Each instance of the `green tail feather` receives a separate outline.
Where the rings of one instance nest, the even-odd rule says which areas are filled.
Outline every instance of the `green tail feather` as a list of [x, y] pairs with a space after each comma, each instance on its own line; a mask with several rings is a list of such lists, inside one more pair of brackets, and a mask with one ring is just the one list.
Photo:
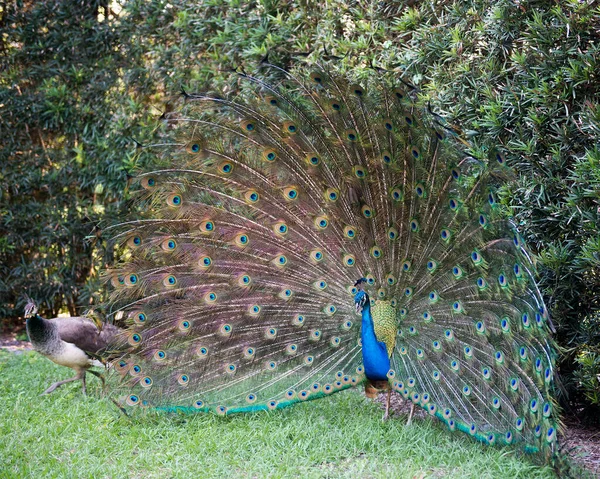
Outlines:
[[360, 340], [360, 318], [354, 309], [355, 280], [365, 276], [372, 300], [396, 309], [396, 321], [381, 323], [374, 317], [376, 331], [383, 326], [391, 355], [390, 381], [394, 389], [445, 423], [484, 442], [499, 444], [523, 443], [528, 450], [552, 451], [556, 443], [556, 408], [553, 404], [554, 356], [547, 313], [534, 280], [534, 266], [518, 234], [500, 212], [494, 190], [508, 173], [501, 150], [490, 152], [489, 159], [479, 159], [433, 115], [414, 106], [412, 97], [390, 78], [374, 77], [359, 85], [322, 68], [312, 74], [288, 74], [278, 87], [242, 74], [253, 93], [236, 99], [191, 94], [177, 122], [176, 142], [159, 150], [169, 158], [169, 168], [140, 175], [140, 206], [148, 215], [121, 225], [114, 239], [131, 253], [129, 259], [111, 272], [112, 306], [126, 317], [130, 328], [121, 341], [134, 349], [115, 364], [115, 387], [121, 401], [131, 406], [142, 404], [167, 410], [211, 411], [221, 414], [279, 408], [364, 383]]

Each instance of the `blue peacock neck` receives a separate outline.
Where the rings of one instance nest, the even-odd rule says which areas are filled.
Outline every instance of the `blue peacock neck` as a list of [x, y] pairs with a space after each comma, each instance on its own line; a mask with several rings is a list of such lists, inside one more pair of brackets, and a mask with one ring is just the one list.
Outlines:
[[378, 341], [374, 329], [373, 319], [371, 313], [370, 302], [368, 298], [362, 309], [362, 314], [361, 333], [363, 362], [367, 379], [374, 381], [387, 380], [387, 374], [390, 368], [390, 363], [385, 343]]

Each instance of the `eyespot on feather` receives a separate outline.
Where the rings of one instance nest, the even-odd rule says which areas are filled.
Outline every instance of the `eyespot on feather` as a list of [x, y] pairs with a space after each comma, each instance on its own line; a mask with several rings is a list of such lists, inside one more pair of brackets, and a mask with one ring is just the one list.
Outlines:
[[299, 132], [298, 131], [298, 127], [294, 121], [285, 121], [282, 126], [284, 133], [285, 133], [289, 135], [294, 135]]
[[155, 188], [158, 182], [157, 181], [154, 177], [150, 176], [144, 176], [140, 181], [141, 186], [145, 189], [147, 190], [151, 190]]
[[176, 208], [181, 206], [183, 200], [182, 199], [181, 195], [177, 193], [172, 193], [168, 195], [167, 200], [167, 204], [171, 207]]
[[164, 240], [161, 244], [161, 248], [165, 251], [170, 252], [174, 251], [177, 247], [177, 244], [175, 240], [171, 238], [169, 238]]
[[256, 131], [256, 123], [254, 119], [244, 119], [240, 121], [240, 126], [244, 132], [248, 133], [252, 133]]
[[277, 150], [269, 147], [263, 150], [262, 155], [263, 160], [267, 161], [268, 162], [273, 162], [277, 159], [279, 155]]
[[134, 249], [140, 247], [142, 244], [142, 240], [140, 236], [136, 235], [131, 237], [127, 240], [127, 244], [130, 248]]

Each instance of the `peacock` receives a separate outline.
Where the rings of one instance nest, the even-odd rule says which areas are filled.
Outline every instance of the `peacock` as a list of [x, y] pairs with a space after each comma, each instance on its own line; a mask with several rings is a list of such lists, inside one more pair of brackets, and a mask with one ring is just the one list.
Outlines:
[[105, 380], [103, 375], [89, 368], [94, 367], [104, 367], [103, 363], [97, 358], [98, 354], [102, 355], [108, 346], [115, 338], [119, 332], [119, 328], [112, 324], [106, 324], [101, 329], [92, 321], [85, 317], [61, 317], [48, 320], [40, 317], [36, 304], [30, 299], [25, 308], [26, 328], [28, 336], [35, 350], [57, 364], [74, 369], [78, 373], [74, 377], [54, 383], [45, 390], [43, 394], [50, 394], [59, 387], [70, 382], [81, 380], [83, 394], [86, 395], [86, 372], [98, 377], [104, 386]]
[[138, 175], [137, 216], [119, 225], [113, 236], [125, 259], [106, 275], [112, 286], [110, 308], [128, 324], [114, 348], [132, 348], [114, 362], [113, 393], [125, 407], [227, 414], [278, 409], [363, 385], [369, 397], [387, 390], [387, 418], [391, 391], [445, 423], [450, 431], [460, 431], [486, 444], [519, 444], [527, 450], [550, 455], [557, 444], [557, 405], [553, 396], [556, 382], [552, 324], [536, 283], [534, 261], [508, 217], [497, 191], [510, 175], [502, 145], [492, 149], [470, 144], [458, 130], [418, 102], [418, 89], [386, 71], [340, 73], [327, 64], [290, 71], [263, 63], [270, 76], [237, 71], [230, 93], [183, 93], [184, 107], [168, 123], [175, 126], [172, 139], [155, 147], [162, 167]]

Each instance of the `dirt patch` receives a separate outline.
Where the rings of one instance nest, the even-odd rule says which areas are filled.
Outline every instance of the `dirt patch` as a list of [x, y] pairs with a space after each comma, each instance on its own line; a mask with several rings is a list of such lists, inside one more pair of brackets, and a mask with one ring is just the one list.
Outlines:
[[31, 350], [32, 346], [29, 341], [25, 341], [18, 339], [22, 337], [24, 333], [24, 328], [9, 332], [5, 332], [0, 335], [0, 348], [10, 351], [20, 351]]
[[600, 427], [587, 425], [581, 422], [576, 417], [568, 416], [564, 418], [566, 428], [563, 440], [563, 446], [565, 451], [579, 464], [587, 469], [598, 477], [600, 477]]

